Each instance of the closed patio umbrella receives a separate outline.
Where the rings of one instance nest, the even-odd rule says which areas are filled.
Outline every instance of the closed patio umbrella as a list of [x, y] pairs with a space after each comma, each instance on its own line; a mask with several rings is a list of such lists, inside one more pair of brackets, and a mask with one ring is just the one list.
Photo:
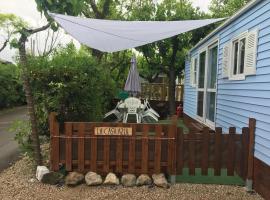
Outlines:
[[141, 86], [139, 74], [137, 68], [136, 62], [136, 58], [134, 55], [131, 59], [131, 67], [129, 71], [129, 72], [125, 85], [124, 90], [128, 92], [133, 96], [135, 96], [139, 93], [141, 92]]

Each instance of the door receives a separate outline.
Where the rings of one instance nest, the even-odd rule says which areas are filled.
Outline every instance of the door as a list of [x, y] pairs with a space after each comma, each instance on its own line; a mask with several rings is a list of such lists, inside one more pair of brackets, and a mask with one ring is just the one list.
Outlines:
[[197, 97], [197, 114], [199, 119], [203, 121], [204, 117], [205, 97], [205, 80], [206, 62], [206, 51], [204, 51], [199, 54], [199, 65], [198, 80]]
[[218, 47], [217, 43], [215, 43], [199, 54], [199, 68], [198, 77], [197, 100], [197, 113], [198, 119], [209, 126], [214, 128], [215, 124], [216, 104], [216, 88], [217, 70], [218, 48]]
[[216, 104], [216, 84], [217, 76], [218, 48], [217, 44], [212, 45], [214, 46], [209, 47], [208, 61], [207, 78], [206, 77], [207, 82], [206, 95], [206, 123], [214, 128], [215, 124]]

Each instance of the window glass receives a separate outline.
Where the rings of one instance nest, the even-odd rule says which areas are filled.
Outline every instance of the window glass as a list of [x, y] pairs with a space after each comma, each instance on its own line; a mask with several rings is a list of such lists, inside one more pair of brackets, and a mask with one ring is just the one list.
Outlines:
[[200, 59], [199, 74], [199, 78], [198, 82], [199, 86], [197, 87], [201, 88], [204, 88], [205, 72], [205, 64], [206, 56], [206, 52], [202, 52], [200, 55]]
[[194, 63], [194, 83], [196, 86], [197, 82], [197, 72], [198, 60], [199, 59], [195, 58]]
[[217, 66], [217, 61], [218, 47], [216, 46], [212, 48], [209, 51], [209, 62], [208, 79], [208, 88], [215, 89], [216, 87], [216, 82]]
[[233, 43], [234, 55], [233, 53], [234, 57], [233, 62], [234, 60], [233, 69], [233, 74], [236, 75], [237, 73], [238, 59], [238, 41], [236, 41]]
[[197, 100], [198, 98], [197, 103], [197, 115], [201, 117], [203, 117], [203, 113], [204, 99], [204, 92], [202, 91], [198, 91], [198, 96]]
[[240, 68], [239, 70], [241, 75], [242, 74], [244, 73], [244, 66], [245, 52], [246, 39], [245, 38], [241, 40], [240, 41], [240, 60], [239, 64], [240, 66], [239, 65]]
[[215, 121], [215, 109], [216, 93], [214, 92], [207, 92], [207, 119], [213, 122]]

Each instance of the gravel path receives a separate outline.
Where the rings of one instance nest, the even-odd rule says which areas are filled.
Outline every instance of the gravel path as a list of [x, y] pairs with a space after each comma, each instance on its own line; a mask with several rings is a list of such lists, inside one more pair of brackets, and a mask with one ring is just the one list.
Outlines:
[[78, 199], [82, 200], [91, 199], [100, 200], [98, 199], [122, 200], [120, 199], [129, 200], [127, 199], [138, 200], [144, 199], [159, 200], [179, 199], [184, 200], [214, 200], [219, 199], [238, 200], [242, 199], [249, 200], [257, 200], [262, 199], [259, 195], [246, 193], [243, 187], [199, 184], [177, 184], [168, 189], [142, 187], [138, 188], [123, 188], [122, 186], [114, 187], [89, 187], [85, 185], [81, 185], [74, 188], [69, 188], [65, 186], [61, 187], [46, 185], [36, 182], [30, 182], [30, 179], [33, 178], [33, 171], [31, 161], [26, 156], [24, 158], [18, 161], [12, 166], [1, 173], [0, 174], [0, 199], [3, 200], [17, 199], [26, 200], [31, 199], [46, 200], [50, 199], [55, 200], [73, 200]]

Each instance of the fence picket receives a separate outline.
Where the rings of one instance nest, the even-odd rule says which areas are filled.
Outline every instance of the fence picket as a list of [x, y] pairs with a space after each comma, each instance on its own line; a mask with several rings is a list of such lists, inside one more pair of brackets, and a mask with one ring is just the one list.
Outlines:
[[236, 129], [235, 127], [231, 127], [229, 128], [228, 143], [227, 160], [227, 174], [228, 176], [232, 176], [234, 175], [235, 159], [235, 135]]
[[154, 161], [155, 165], [154, 168], [155, 173], [160, 173], [160, 169], [161, 157], [161, 139], [159, 139], [163, 136], [161, 134], [162, 130], [162, 126], [160, 125], [156, 125], [155, 128], [156, 133], [155, 138], [155, 156]]
[[214, 175], [216, 176], [220, 176], [221, 172], [221, 158], [222, 160], [221, 153], [221, 139], [222, 129], [218, 127], [217, 129], [216, 127], [215, 139], [214, 156]]
[[97, 138], [95, 136], [94, 130], [95, 124], [93, 124], [93, 127], [91, 129], [90, 136], [92, 136], [91, 141], [90, 139], [91, 143], [91, 155], [90, 159], [91, 161], [90, 166], [90, 170], [94, 172], [98, 171], [97, 170]]
[[78, 170], [79, 172], [83, 172], [84, 170], [84, 154], [85, 156], [84, 149], [85, 151], [84, 146], [85, 139], [84, 137], [85, 125], [84, 123], [80, 123], [79, 125], [78, 134], [79, 138], [78, 139]]
[[142, 156], [142, 161], [141, 165], [142, 173], [143, 173], [147, 174], [148, 172], [148, 138], [149, 126], [146, 124], [144, 124], [143, 127], [143, 133], [142, 137], [143, 135], [142, 142], [142, 154], [145, 156]]
[[66, 137], [65, 142], [66, 142], [65, 147], [66, 148], [65, 151], [66, 170], [68, 171], [72, 171], [72, 124], [70, 123], [65, 123], [65, 133]]
[[184, 161], [183, 152], [184, 148], [183, 147], [184, 143], [182, 142], [184, 141], [183, 138], [183, 129], [179, 127], [177, 128], [176, 141], [176, 161], [177, 161], [176, 163], [177, 167], [176, 165], [177, 174], [182, 175], [182, 171], [184, 162], [182, 161]]
[[241, 155], [240, 170], [240, 176], [244, 179], [246, 179], [247, 174], [248, 154], [248, 138], [249, 128], [245, 127], [242, 129], [241, 146], [241, 153], [242, 157]]
[[202, 148], [202, 152], [201, 165], [202, 169], [201, 171], [202, 175], [207, 175], [208, 173], [208, 159], [209, 143], [209, 138], [210, 140], [209, 133], [209, 129], [210, 128], [206, 127], [203, 129], [203, 133]]
[[108, 173], [110, 168], [109, 164], [110, 158], [110, 140], [109, 136], [105, 136], [103, 140], [104, 144], [103, 142], [104, 147], [102, 148], [104, 148], [103, 155], [103, 160], [104, 164], [103, 165], [103, 169], [105, 173]]
[[[122, 169], [123, 163], [123, 138], [119, 136], [118, 138], [117, 136], [116, 147], [116, 172], [121, 173], [123, 168]], [[119, 127], [123, 126], [123, 124], [121, 123], [119, 123], [118, 126]]]
[[134, 124], [131, 125], [132, 129], [132, 136], [130, 136], [129, 143], [129, 150], [128, 167], [129, 173], [134, 173], [135, 169], [135, 143], [136, 129], [136, 125]]

